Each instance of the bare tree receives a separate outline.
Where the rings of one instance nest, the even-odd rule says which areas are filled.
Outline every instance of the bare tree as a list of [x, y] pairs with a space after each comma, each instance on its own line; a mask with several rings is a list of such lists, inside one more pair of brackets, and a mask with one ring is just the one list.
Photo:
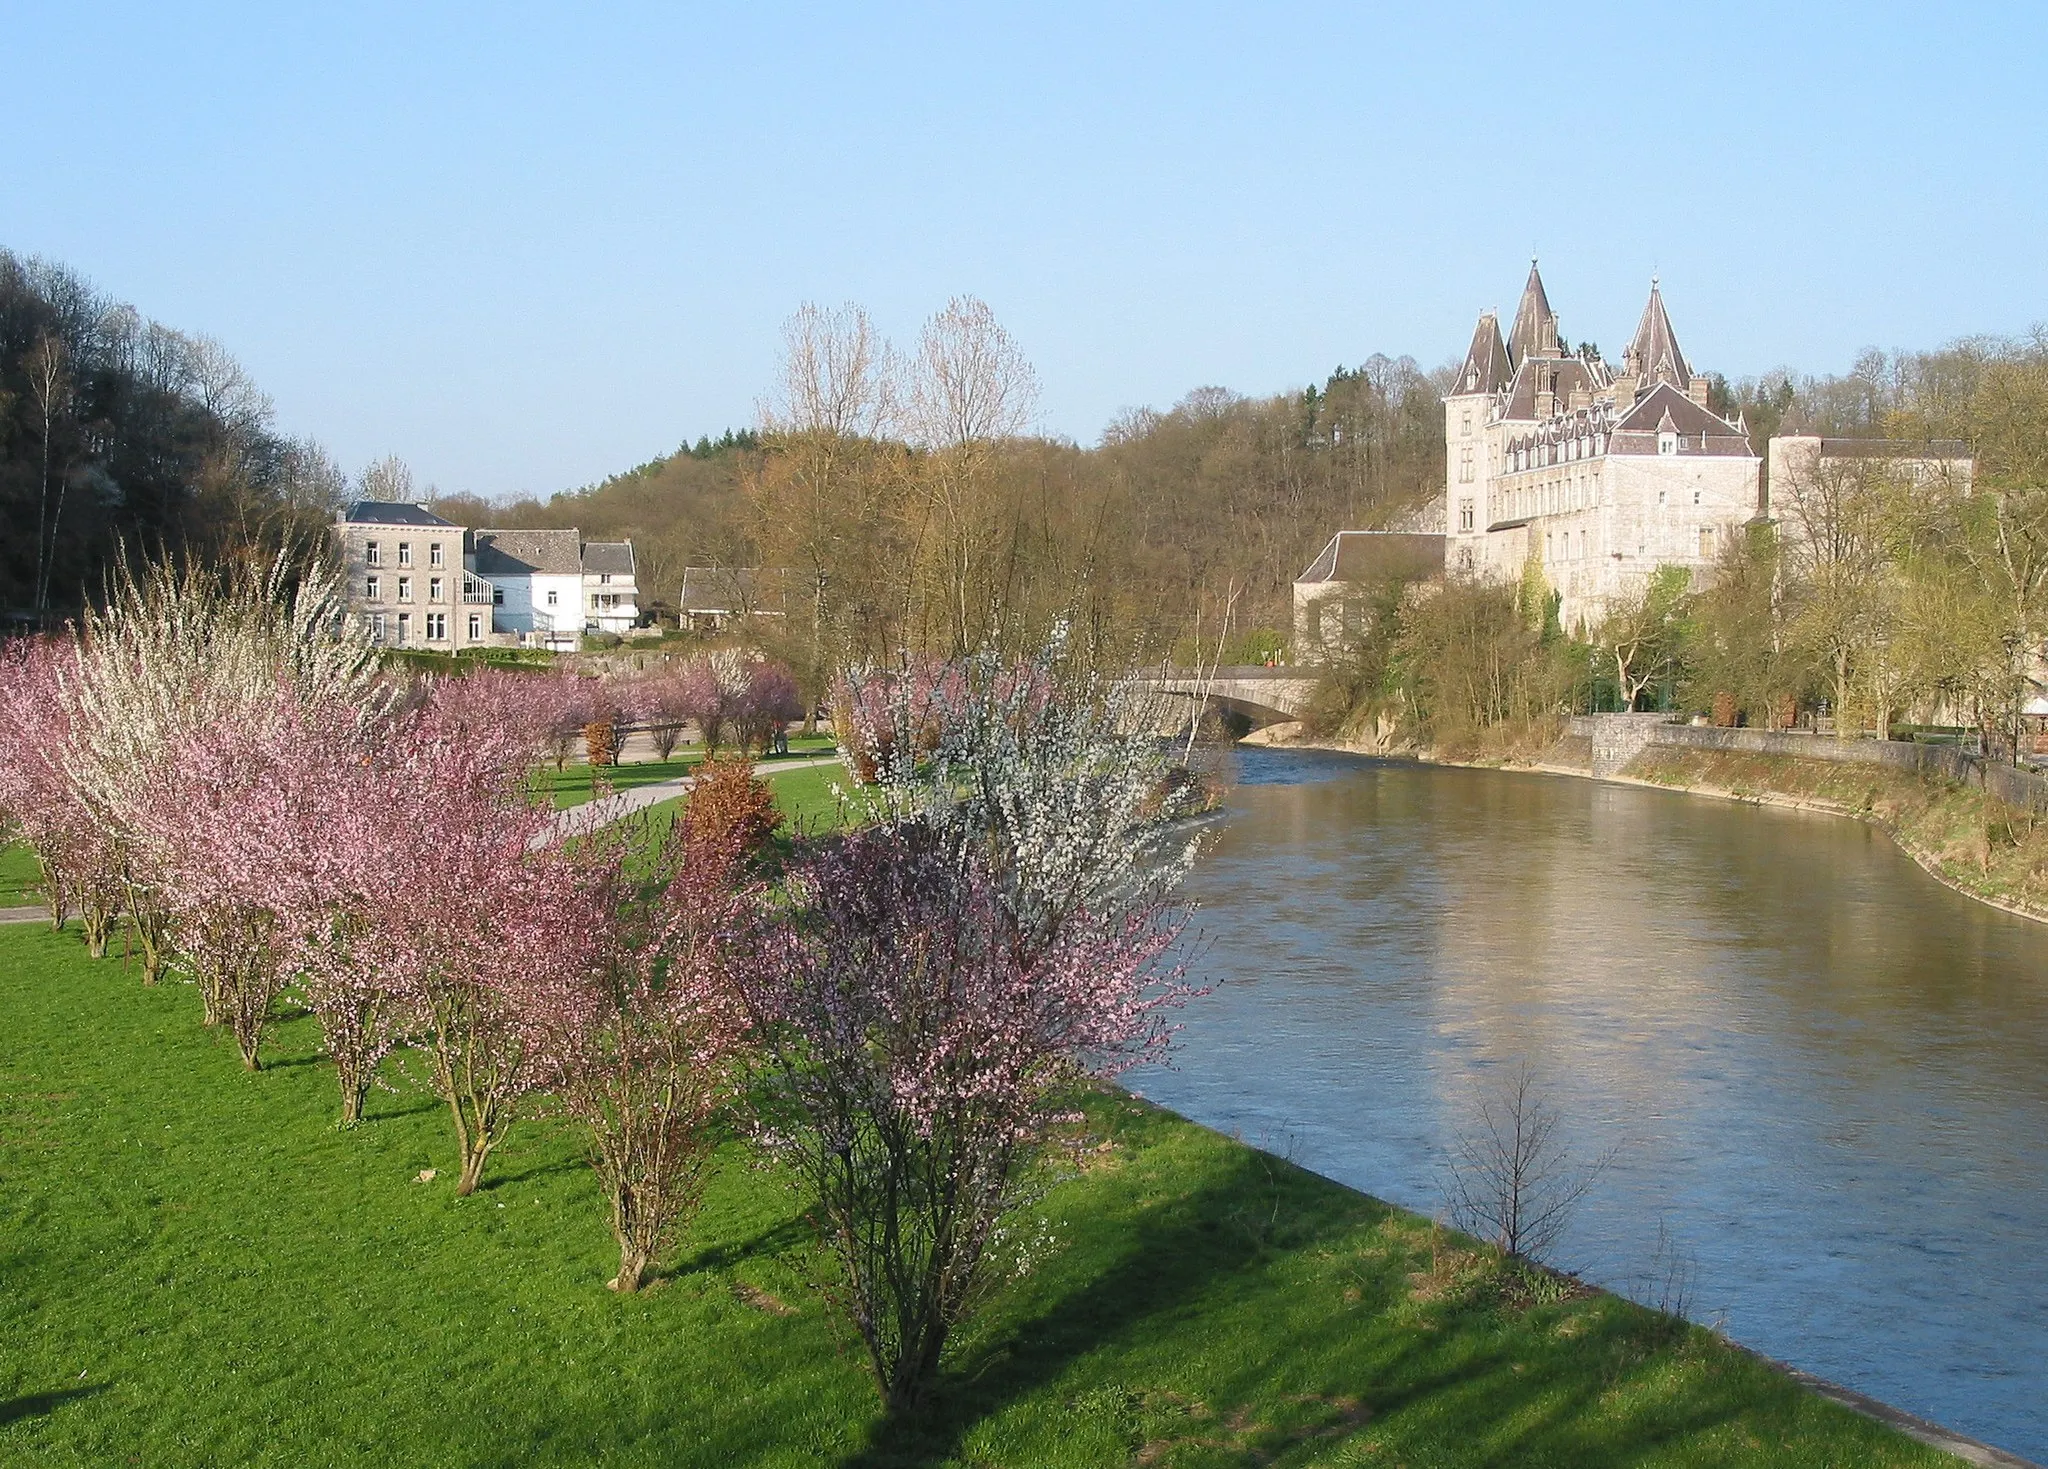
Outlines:
[[887, 431], [895, 415], [897, 365], [889, 345], [879, 336], [865, 310], [852, 302], [830, 311], [807, 301], [783, 325], [784, 350], [775, 398], [761, 405], [761, 421], [768, 432], [789, 435], [819, 435], [836, 440], [871, 438]]
[[414, 479], [411, 471], [404, 461], [396, 455], [387, 455], [366, 467], [358, 479], [358, 489], [361, 499], [392, 503], [408, 503], [415, 498]]
[[72, 396], [67, 352], [63, 341], [45, 333], [31, 350], [24, 363], [32, 397], [39, 416], [41, 433], [41, 475], [34, 583], [34, 607], [39, 617], [47, 614], [50, 582], [53, 574], [59, 523], [62, 517], [65, 475], [57, 474], [55, 508], [51, 508], [53, 432], [57, 419], [69, 412]]
[[1035, 411], [1038, 389], [1036, 373], [985, 302], [958, 297], [924, 326], [915, 365], [908, 414], [911, 438], [925, 450], [920, 466], [922, 520], [916, 538], [938, 585], [934, 589], [956, 653], [970, 651], [999, 632], [1007, 583], [1003, 570], [1014, 566], [1019, 525], [999, 493], [1000, 448], [1023, 432]]
[[1454, 1225], [1494, 1244], [1510, 1257], [1541, 1263], [1563, 1236], [1574, 1210], [1614, 1158], [1612, 1150], [1585, 1164], [1573, 1158], [1559, 1132], [1563, 1115], [1543, 1097], [1525, 1057], [1510, 1080], [1480, 1102], [1478, 1129], [1461, 1137], [1454, 1148], [1445, 1194]]

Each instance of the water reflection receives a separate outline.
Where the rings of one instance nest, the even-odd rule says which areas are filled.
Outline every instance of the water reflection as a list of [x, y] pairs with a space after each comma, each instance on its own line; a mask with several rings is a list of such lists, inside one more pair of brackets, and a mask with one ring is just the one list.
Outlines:
[[1623, 1288], [1650, 1273], [1661, 1220], [1699, 1266], [1694, 1312], [1749, 1345], [2036, 1459], [2048, 1454], [2048, 931], [1940, 889], [1878, 833], [1835, 817], [1739, 806], [1566, 778], [1386, 765], [1332, 755], [1245, 751], [1229, 820], [1194, 879], [1216, 992], [1189, 1009], [1178, 1068], [1132, 1078], [1150, 1096], [1360, 1188], [1430, 1212], [1439, 1208], [1440, 1161], [1487, 1086], [1526, 1055], [1585, 1156], [1622, 1145], [1564, 1245], [1564, 1263]]

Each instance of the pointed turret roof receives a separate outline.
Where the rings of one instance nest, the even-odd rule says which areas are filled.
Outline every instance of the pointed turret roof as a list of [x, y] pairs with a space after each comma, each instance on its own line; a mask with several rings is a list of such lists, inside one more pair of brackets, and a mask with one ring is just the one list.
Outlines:
[[1638, 378], [1639, 392], [1663, 381], [1684, 392], [1690, 385], [1692, 372], [1677, 341], [1662, 299], [1658, 281], [1653, 277], [1650, 295], [1634, 338], [1624, 358], [1624, 369]]
[[1504, 387], [1513, 374], [1495, 312], [1488, 311], [1480, 316], [1467, 354], [1450, 395], [1455, 396], [1495, 392]]
[[1532, 258], [1531, 268], [1507, 344], [1511, 362], [1518, 369], [1529, 357], [1558, 355], [1557, 319], [1548, 302], [1536, 260]]

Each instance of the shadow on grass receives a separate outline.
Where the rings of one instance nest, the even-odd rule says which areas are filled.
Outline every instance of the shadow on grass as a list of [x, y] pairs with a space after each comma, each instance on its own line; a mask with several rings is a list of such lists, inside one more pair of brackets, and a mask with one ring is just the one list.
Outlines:
[[24, 1419], [45, 1416], [67, 1401], [92, 1397], [107, 1390], [111, 1384], [100, 1382], [81, 1387], [70, 1387], [37, 1394], [30, 1394], [0, 1401], [0, 1426]]
[[756, 1258], [771, 1258], [813, 1239], [813, 1231], [802, 1217], [792, 1217], [756, 1234], [750, 1239], [717, 1245], [675, 1262], [670, 1266], [652, 1272], [652, 1278], [676, 1279], [695, 1273], [729, 1269], [744, 1260]]
[[501, 1174], [488, 1174], [479, 1186], [478, 1193], [487, 1193], [503, 1187], [564, 1173], [587, 1171], [590, 1166], [586, 1158], [576, 1157], [557, 1159], [536, 1163], [517, 1172]]
[[[1188, 1305], [1235, 1272], [1255, 1265], [1266, 1253], [1266, 1245], [1231, 1227], [1248, 1198], [1272, 1192], [1274, 1163], [1248, 1153], [1191, 1195], [1151, 1207], [1132, 1225], [1127, 1246], [1113, 1265], [1073, 1288], [1045, 1313], [1016, 1327], [1005, 1340], [993, 1342], [939, 1381], [926, 1405], [913, 1414], [887, 1414], [876, 1423], [864, 1448], [842, 1462], [842, 1469], [923, 1469], [955, 1459], [967, 1435], [981, 1422], [1060, 1378], [1072, 1363], [1130, 1334], [1148, 1320]], [[1324, 1236], [1356, 1229], [1357, 1214], [1308, 1206], [1290, 1229], [1288, 1249], [1305, 1248]]]

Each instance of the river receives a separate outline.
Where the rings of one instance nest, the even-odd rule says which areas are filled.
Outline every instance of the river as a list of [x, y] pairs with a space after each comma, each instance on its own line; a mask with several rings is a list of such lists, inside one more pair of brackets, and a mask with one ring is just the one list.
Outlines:
[[1174, 1068], [1133, 1074], [1130, 1084], [1165, 1105], [1356, 1188], [1425, 1212], [1441, 1214], [1445, 1159], [1486, 1096], [1526, 1062], [1580, 1158], [1614, 1150], [1556, 1253], [1556, 1263], [1640, 1298], [1675, 1256], [1692, 1266], [1691, 1314], [1743, 1344], [2015, 1452], [2048, 1462], [2048, 930], [1943, 889], [1877, 832], [1855, 821], [1577, 779], [1423, 766], [1309, 752], [1240, 750], [1228, 815], [1193, 878], [1211, 994], [1189, 1004]]

